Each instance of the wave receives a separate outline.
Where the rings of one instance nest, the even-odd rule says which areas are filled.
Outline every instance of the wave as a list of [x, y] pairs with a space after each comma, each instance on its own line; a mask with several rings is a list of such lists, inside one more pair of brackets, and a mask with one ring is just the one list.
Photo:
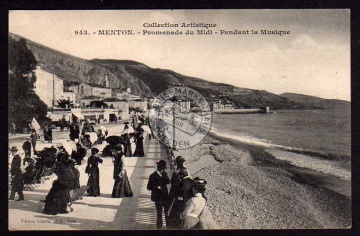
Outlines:
[[291, 164], [295, 166], [309, 169], [320, 172], [337, 177], [342, 179], [349, 180], [351, 179], [350, 161], [350, 157], [342, 155], [338, 155], [307, 150], [280, 145], [274, 144], [267, 140], [256, 139], [256, 138], [247, 136], [243, 136], [236, 134], [220, 132], [220, 131], [213, 127], [210, 132], [211, 133], [219, 137], [231, 139], [242, 143], [264, 147], [265, 147], [265, 151], [273, 155], [277, 159], [287, 161]]
[[229, 132], [220, 131], [213, 126], [212, 127], [209, 133], [212, 133], [216, 135], [224, 138], [228, 138], [234, 140], [244, 143], [263, 147], [270, 148], [274, 148], [286, 151], [288, 151], [313, 157], [317, 157], [322, 158], [328, 160], [340, 161], [341, 160], [348, 160], [352, 157], [351, 156], [331, 153], [327, 153], [319, 151], [304, 149], [303, 148], [291, 147], [272, 143], [270, 140], [256, 138], [254, 137], [238, 134], [233, 134]]

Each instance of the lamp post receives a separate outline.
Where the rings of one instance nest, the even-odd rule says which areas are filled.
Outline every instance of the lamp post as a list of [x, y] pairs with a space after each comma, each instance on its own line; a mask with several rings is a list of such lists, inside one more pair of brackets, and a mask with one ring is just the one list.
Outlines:
[[172, 106], [173, 118], [173, 142], [172, 149], [175, 150], [176, 150], [175, 135], [175, 108], [177, 100], [178, 99], [174, 96], [171, 100], [173, 107]]

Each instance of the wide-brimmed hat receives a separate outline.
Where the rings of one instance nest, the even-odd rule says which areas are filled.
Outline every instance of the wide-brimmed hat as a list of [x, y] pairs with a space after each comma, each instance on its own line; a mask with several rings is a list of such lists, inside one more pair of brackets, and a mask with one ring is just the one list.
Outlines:
[[193, 184], [192, 186], [196, 188], [198, 190], [206, 190], [206, 186], [207, 182], [205, 179], [202, 179], [198, 177], [197, 177], [193, 179]]
[[165, 167], [166, 169], [166, 162], [167, 161], [161, 160], [157, 162], [156, 163], [158, 167]]
[[93, 155], [98, 153], [99, 151], [100, 150], [96, 148], [92, 148], [91, 151], [91, 152]]
[[15, 146], [14, 146], [9, 150], [12, 151], [16, 151], [14, 152], [18, 151], [17, 147]]
[[175, 158], [175, 162], [177, 163], [181, 163], [181, 164], [185, 162], [185, 160], [182, 156], [178, 156]]

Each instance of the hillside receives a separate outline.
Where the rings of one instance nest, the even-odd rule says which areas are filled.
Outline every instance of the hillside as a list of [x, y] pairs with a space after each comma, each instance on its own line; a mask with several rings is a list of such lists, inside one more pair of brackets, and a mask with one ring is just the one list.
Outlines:
[[[257, 108], [261, 106], [270, 106], [271, 109], [309, 109], [311, 107], [292, 101], [285, 97], [281, 97], [263, 90], [254, 90], [246, 88], [240, 88], [227, 84], [210, 82], [202, 79], [186, 76], [170, 70], [155, 68], [151, 68], [141, 63], [127, 60], [99, 60], [101, 59], [86, 60], [63, 53], [26, 39], [30, 50], [34, 53], [39, 65], [43, 69], [51, 73], [57, 74], [62, 77], [67, 81], [74, 81], [95, 84], [104, 84], [105, 72], [108, 76], [111, 88], [126, 88], [130, 87], [134, 94], [142, 96], [155, 96], [169, 87], [178, 85], [187, 86], [198, 91], [209, 101], [213, 99], [225, 99], [229, 102], [239, 108]], [[10, 37], [17, 39], [21, 37], [14, 34], [10, 33]]]
[[308, 106], [321, 109], [332, 109], [345, 108], [349, 108], [351, 107], [351, 103], [347, 101], [332, 99], [325, 99], [317, 97], [299, 94], [289, 93], [284, 93], [279, 95], [280, 96], [288, 99], [301, 104]]

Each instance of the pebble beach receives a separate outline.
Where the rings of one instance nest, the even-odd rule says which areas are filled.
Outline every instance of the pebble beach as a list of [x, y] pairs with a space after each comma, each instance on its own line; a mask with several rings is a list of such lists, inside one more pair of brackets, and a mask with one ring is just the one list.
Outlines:
[[[178, 151], [186, 160], [185, 164], [189, 169], [193, 177], [204, 177], [208, 182], [206, 193], [209, 208], [220, 229], [342, 229], [351, 227], [351, 182], [347, 173], [338, 175], [319, 170], [314, 170], [305, 166], [296, 165], [279, 156], [290, 156], [294, 154], [276, 150], [267, 150], [263, 147], [241, 143], [230, 139], [225, 139], [210, 133], [200, 144], [189, 149]], [[343, 162], [338, 165], [345, 166]]]

